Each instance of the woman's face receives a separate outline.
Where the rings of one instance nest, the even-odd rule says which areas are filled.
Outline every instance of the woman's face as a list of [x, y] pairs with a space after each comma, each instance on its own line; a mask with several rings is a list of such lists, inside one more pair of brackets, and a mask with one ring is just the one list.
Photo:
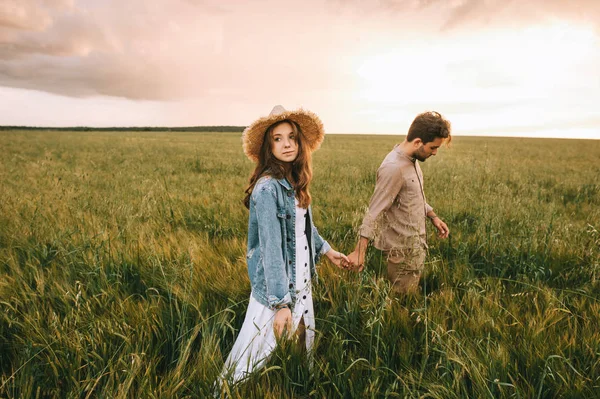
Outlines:
[[290, 123], [284, 122], [275, 127], [272, 132], [272, 146], [271, 151], [277, 159], [283, 162], [293, 162], [298, 157], [298, 144], [297, 139]]

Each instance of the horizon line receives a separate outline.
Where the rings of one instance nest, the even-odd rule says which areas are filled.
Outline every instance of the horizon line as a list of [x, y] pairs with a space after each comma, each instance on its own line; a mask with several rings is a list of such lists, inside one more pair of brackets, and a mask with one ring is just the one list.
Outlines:
[[[113, 126], [109, 127], [81, 126], [39, 126], [17, 125], [0, 125], [0, 131], [18, 130], [75, 131], [150, 131], [159, 132], [164, 131], [179, 132], [198, 132], [205, 133], [209, 132], [222, 133], [231, 133], [242, 132], [248, 126], [228, 125], [202, 125], [180, 126]], [[472, 131], [463, 133], [453, 133], [452, 137], [471, 137], [494, 138], [523, 138], [548, 139], [600, 140], [600, 132], [597, 137], [579, 136], [570, 137], [545, 135], [537, 135], [533, 133], [474, 133]], [[405, 136], [407, 133], [387, 132], [327, 132], [328, 135], [366, 135]]]

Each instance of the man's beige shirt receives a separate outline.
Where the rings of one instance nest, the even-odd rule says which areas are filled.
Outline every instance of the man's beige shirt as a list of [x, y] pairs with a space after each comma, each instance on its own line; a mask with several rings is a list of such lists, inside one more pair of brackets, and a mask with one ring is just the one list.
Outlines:
[[377, 178], [374, 192], [371, 198], [368, 211], [359, 230], [361, 236], [374, 240], [375, 247], [384, 251], [407, 248], [422, 247], [426, 248], [426, 214], [433, 209], [427, 204], [423, 188], [423, 178], [421, 169], [416, 159], [408, 156], [396, 145], [392, 151], [387, 155], [377, 171]]

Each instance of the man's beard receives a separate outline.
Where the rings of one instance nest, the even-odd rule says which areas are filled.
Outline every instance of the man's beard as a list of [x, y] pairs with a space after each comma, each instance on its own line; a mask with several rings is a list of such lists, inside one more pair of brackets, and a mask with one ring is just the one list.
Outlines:
[[416, 159], [422, 162], [425, 162], [428, 157], [423, 155], [420, 150], [422, 149], [420, 147], [413, 155]]

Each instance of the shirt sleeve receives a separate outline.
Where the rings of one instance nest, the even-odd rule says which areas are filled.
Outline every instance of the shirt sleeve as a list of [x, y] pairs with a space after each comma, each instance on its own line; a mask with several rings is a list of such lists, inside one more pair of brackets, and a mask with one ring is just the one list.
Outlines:
[[431, 207], [428, 203], [425, 203], [426, 213], [425, 211], [426, 216], [429, 212], [433, 211], [432, 205]]
[[381, 214], [390, 208], [399, 193], [403, 183], [402, 176], [397, 167], [391, 164], [382, 164], [377, 172], [377, 177], [374, 192], [371, 198], [368, 211], [363, 219], [362, 225], [359, 230], [359, 234], [364, 237], [369, 239], [373, 239], [377, 220]]
[[[433, 207], [428, 204], [426, 200], [424, 192], [423, 191], [423, 195], [425, 200], [425, 214], [426, 216], [429, 212], [433, 211]], [[417, 164], [418, 175], [421, 182], [423, 182], [423, 178], [421, 169], [419, 165]]]

